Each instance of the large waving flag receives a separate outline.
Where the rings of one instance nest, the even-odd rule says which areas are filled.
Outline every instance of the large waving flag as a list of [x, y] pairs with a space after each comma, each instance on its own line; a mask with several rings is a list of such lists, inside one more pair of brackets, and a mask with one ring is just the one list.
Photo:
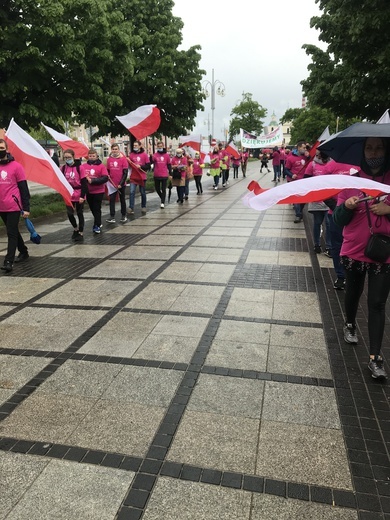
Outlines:
[[37, 143], [34, 139], [15, 123], [13, 118], [6, 132], [5, 138], [8, 144], [9, 150], [16, 160], [22, 164], [25, 170], [27, 179], [49, 187], [60, 193], [64, 199], [67, 205], [72, 205], [71, 198], [73, 189], [61, 171], [39, 143]]
[[70, 149], [74, 151], [76, 158], [88, 157], [88, 147], [84, 144], [80, 142], [74, 140], [65, 134], [60, 133], [50, 127], [47, 126], [41, 122], [42, 125], [58, 144], [62, 150]]
[[144, 105], [124, 116], [115, 116], [135, 138], [139, 140], [152, 134], [158, 130], [161, 120], [160, 111], [156, 105]]
[[240, 154], [237, 148], [233, 142], [232, 140], [226, 147], [225, 150], [232, 156], [236, 159], [240, 158]]
[[271, 207], [276, 204], [282, 204], [305, 203], [322, 201], [335, 196], [341, 191], [345, 189], [356, 188], [374, 197], [386, 193], [385, 189], [390, 191], [390, 187], [379, 182], [350, 175], [320, 175], [291, 182], [269, 189], [264, 189], [255, 181], [251, 181], [247, 188], [251, 192], [245, 196], [243, 200], [244, 204], [259, 211], [263, 211]]
[[179, 145], [182, 146], [190, 147], [194, 150], [200, 152], [201, 146], [201, 135], [191, 134], [193, 135], [184, 136], [180, 136], [179, 139]]

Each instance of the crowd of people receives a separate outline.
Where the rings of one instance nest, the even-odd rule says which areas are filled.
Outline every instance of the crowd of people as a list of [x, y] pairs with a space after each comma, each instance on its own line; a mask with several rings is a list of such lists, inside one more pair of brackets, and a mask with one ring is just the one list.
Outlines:
[[[137, 185], [141, 196], [141, 212], [146, 213], [147, 199], [145, 185], [148, 172], [152, 169], [155, 189], [160, 199], [161, 210], [165, 207], [167, 190], [176, 187], [177, 203], [181, 205], [189, 196], [189, 181], [194, 179], [198, 196], [203, 194], [202, 177], [206, 168], [213, 179], [213, 189], [218, 191], [220, 180], [223, 188], [229, 184], [230, 168], [233, 167], [233, 178], [237, 179], [240, 165], [244, 178], [249, 155], [245, 149], [233, 158], [221, 143], [213, 147], [208, 165], [197, 151], [193, 156], [186, 154], [182, 148], [177, 148], [173, 155], [167, 152], [162, 141], [158, 141], [155, 153], [149, 154], [144, 151], [141, 142], [135, 141], [128, 156], [124, 155], [115, 143], [111, 145], [111, 153], [104, 165], [95, 149], [89, 149], [87, 161], [82, 163], [70, 148], [63, 153], [65, 163], [61, 168], [65, 177], [74, 189], [70, 205], [66, 207], [69, 220], [73, 228], [72, 241], [83, 241], [85, 222], [83, 211], [86, 200], [93, 217], [93, 234], [100, 234], [102, 226], [102, 200], [108, 190], [110, 215], [106, 223], [115, 224], [115, 203], [119, 196], [121, 216], [120, 223], [127, 223], [127, 214], [133, 214]], [[322, 253], [321, 238], [324, 234], [325, 254], [332, 258], [336, 275], [335, 290], [345, 290], [345, 321], [343, 336], [346, 343], [354, 345], [358, 342], [356, 320], [359, 302], [367, 277], [368, 283], [368, 323], [370, 352], [368, 366], [374, 378], [383, 379], [387, 378], [381, 354], [385, 323], [385, 307], [390, 289], [390, 258], [372, 259], [365, 249], [373, 230], [390, 238], [390, 196], [370, 199], [357, 189], [345, 189], [335, 198], [309, 203], [307, 210], [312, 219], [314, 253]], [[359, 167], [336, 162], [301, 140], [292, 151], [274, 147], [270, 156], [266, 152], [260, 156], [261, 164], [269, 172], [268, 161], [272, 160], [274, 182], [279, 183], [283, 179], [291, 182], [307, 177], [325, 175], [351, 174], [351, 166], [356, 175], [390, 185], [390, 139], [366, 138], [364, 148], [363, 158]], [[28, 249], [18, 229], [20, 216], [27, 218], [29, 214], [29, 192], [24, 169], [10, 154], [5, 140], [0, 139], [0, 215], [7, 229], [8, 241], [7, 250], [1, 270], [10, 273], [15, 263], [29, 259]], [[294, 204], [295, 217], [294, 223], [302, 223], [304, 204]], [[129, 182], [129, 206], [126, 205], [125, 188]]]

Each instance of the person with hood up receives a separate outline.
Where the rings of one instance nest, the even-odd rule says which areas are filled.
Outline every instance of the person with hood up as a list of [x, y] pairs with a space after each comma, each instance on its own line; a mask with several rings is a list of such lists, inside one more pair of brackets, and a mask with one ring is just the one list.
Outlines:
[[94, 222], [92, 231], [96, 234], [100, 234], [102, 225], [101, 222], [101, 208], [105, 190], [105, 184], [108, 179], [108, 173], [106, 167], [98, 157], [97, 151], [92, 148], [88, 150], [88, 160], [80, 166], [80, 176], [81, 180], [85, 178], [88, 184], [88, 188], [87, 201], [91, 212], [94, 218]]
[[134, 214], [135, 198], [136, 189], [138, 185], [141, 196], [141, 213], [146, 215], [146, 205], [147, 201], [146, 194], [146, 188], [145, 188], [147, 177], [147, 173], [150, 169], [150, 159], [148, 154], [144, 150], [140, 141], [136, 140], [133, 144], [132, 152], [129, 154], [130, 174], [130, 183], [129, 206], [127, 213]]
[[[28, 249], [23, 240], [18, 228], [21, 212], [17, 202], [14, 197], [18, 200], [23, 210], [23, 218], [28, 218], [30, 209], [30, 195], [26, 179], [25, 172], [21, 164], [15, 161], [13, 157], [8, 151], [8, 147], [7, 143], [4, 139], [0, 139], [0, 216], [6, 226], [8, 241], [7, 246], [7, 250], [3, 265], [0, 269], [9, 274], [13, 269], [14, 260], [17, 263], [29, 259]], [[16, 248], [19, 252], [19, 256], [15, 259]]]
[[162, 141], [157, 141], [157, 147], [156, 151], [152, 156], [153, 171], [154, 179], [154, 183], [155, 189], [161, 201], [160, 206], [162, 209], [165, 207], [167, 184], [169, 176], [171, 173], [171, 159], [164, 146]]

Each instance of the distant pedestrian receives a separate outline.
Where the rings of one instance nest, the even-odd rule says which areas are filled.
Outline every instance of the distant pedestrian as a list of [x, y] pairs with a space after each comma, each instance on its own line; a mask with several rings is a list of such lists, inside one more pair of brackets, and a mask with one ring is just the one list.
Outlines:
[[245, 148], [243, 148], [241, 155], [241, 168], [243, 175], [244, 179], [246, 176], [247, 164], [249, 156], [249, 155]]
[[268, 156], [266, 152], [263, 152], [260, 159], [261, 161], [260, 173], [262, 173], [263, 166], [264, 167], [266, 168], [268, 173], [270, 172], [270, 169], [268, 167]]
[[277, 146], [276, 145], [273, 149], [272, 156], [272, 163], [274, 174], [273, 182], [280, 182], [281, 173], [280, 166], [280, 154], [279, 150]]
[[176, 187], [177, 193], [177, 203], [183, 204], [185, 193], [185, 185], [187, 169], [187, 159], [184, 155], [182, 148], [177, 148], [175, 156], [171, 160], [172, 171], [171, 172], [172, 182], [172, 186]]
[[212, 176], [214, 181], [213, 186], [213, 190], [218, 190], [219, 181], [220, 175], [220, 156], [219, 152], [218, 147], [214, 146], [214, 147], [211, 154], [210, 155], [211, 158], [210, 163], [210, 176]]
[[241, 152], [238, 157], [234, 157], [232, 158], [233, 174], [233, 178], [235, 179], [237, 178], [238, 180], [238, 173], [239, 167], [241, 163]]
[[203, 193], [202, 180], [204, 165], [200, 157], [200, 153], [196, 151], [195, 156], [193, 163], [193, 174], [196, 186], [197, 191], [197, 195], [201, 195]]

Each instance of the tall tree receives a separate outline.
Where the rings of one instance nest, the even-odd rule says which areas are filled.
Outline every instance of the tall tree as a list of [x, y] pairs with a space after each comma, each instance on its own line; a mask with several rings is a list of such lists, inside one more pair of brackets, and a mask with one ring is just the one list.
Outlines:
[[[142, 4], [137, 0], [116, 0], [125, 17], [132, 25], [132, 50], [135, 61], [134, 75], [128, 76], [122, 95], [123, 101], [122, 114], [127, 113], [144, 104], [156, 104], [162, 111], [162, 120], [159, 132], [169, 136], [178, 136], [193, 128], [197, 111], [203, 108], [202, 103], [204, 99], [201, 89], [201, 80], [205, 72], [199, 68], [200, 57], [200, 47], [196, 45], [186, 50], [178, 49], [182, 42], [182, 35], [183, 23], [181, 19], [172, 15], [173, 0], [143, 0]], [[120, 115], [111, 110], [110, 117], [112, 123], [111, 130], [122, 133], [123, 129], [115, 121], [115, 115]]]
[[[132, 59], [130, 42], [131, 26], [115, 6], [113, 0], [41, 0], [37, 2], [30, 0], [10, 0], [7, 4], [7, 9], [0, 9], [0, 125], [5, 126], [13, 116], [22, 126], [37, 127], [41, 120], [57, 127], [62, 120], [68, 121], [72, 119], [92, 125], [102, 125], [108, 121], [105, 111], [121, 107], [121, 95], [125, 77], [132, 74]], [[116, 70], [114, 82], [112, 70]]]
[[257, 135], [261, 135], [264, 126], [262, 120], [267, 116], [267, 110], [261, 106], [258, 102], [254, 101], [251, 93], [243, 93], [241, 102], [233, 108], [230, 115], [234, 117], [230, 120], [229, 131], [229, 140], [231, 140], [240, 133], [240, 128], [244, 129], [249, 132], [253, 132]]
[[311, 18], [311, 25], [320, 31], [319, 39], [328, 44], [325, 51], [313, 45], [304, 45], [307, 54], [312, 57], [312, 62], [309, 66], [310, 76], [301, 82], [303, 89], [311, 104], [330, 109], [336, 114], [348, 118], [366, 118], [375, 122], [389, 105], [390, 91], [389, 77], [390, 71], [390, 41], [387, 22], [390, 18], [390, 2], [386, 0], [365, 0], [357, 4], [356, 0], [316, 0], [324, 14]]

